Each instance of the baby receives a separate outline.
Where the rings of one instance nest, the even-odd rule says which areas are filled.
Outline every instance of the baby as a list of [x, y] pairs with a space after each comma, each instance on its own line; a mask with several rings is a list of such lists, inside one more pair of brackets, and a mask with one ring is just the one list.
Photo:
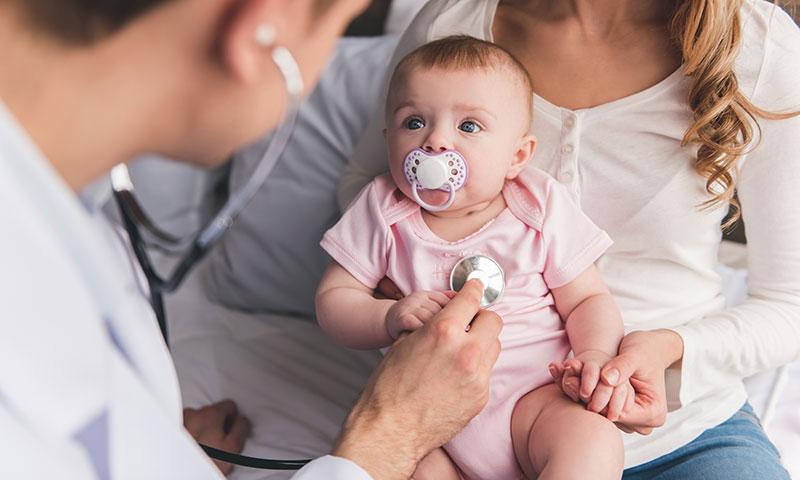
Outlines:
[[[350, 348], [371, 349], [390, 346], [400, 334], [422, 327], [450, 300], [450, 272], [463, 258], [481, 254], [495, 260], [504, 272], [505, 290], [491, 308], [504, 319], [500, 356], [492, 372], [488, 405], [456, 437], [421, 460], [413, 477], [417, 479], [514, 479], [519, 478], [590, 479], [621, 478], [623, 451], [621, 437], [612, 421], [594, 412], [605, 412], [610, 401], [617, 412], [629, 407], [634, 397], [628, 385], [613, 389], [597, 381], [601, 367], [616, 354], [623, 332], [621, 316], [593, 264], [612, 241], [579, 210], [564, 187], [543, 172], [526, 166], [534, 151], [535, 139], [530, 135], [532, 92], [527, 72], [508, 52], [490, 43], [467, 37], [449, 37], [420, 47], [399, 62], [390, 83], [386, 113], [390, 173], [373, 180], [321, 242], [334, 260], [322, 279], [316, 298], [318, 320], [322, 328], [337, 341]], [[580, 390], [585, 407], [566, 398], [548, 375], [547, 364], [564, 360], [571, 348], [581, 369]], [[398, 301], [373, 298], [373, 291], [384, 276], [393, 281], [405, 297]]]

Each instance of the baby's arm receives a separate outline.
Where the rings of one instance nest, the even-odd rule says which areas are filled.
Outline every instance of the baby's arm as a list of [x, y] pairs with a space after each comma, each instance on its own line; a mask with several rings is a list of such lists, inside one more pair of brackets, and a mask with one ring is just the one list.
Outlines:
[[568, 369], [574, 369], [573, 373], [580, 376], [579, 397], [586, 403], [589, 410], [599, 412], [608, 406], [613, 417], [633, 401], [632, 394], [629, 399], [627, 383], [617, 391], [599, 382], [599, 376], [602, 366], [617, 354], [619, 345], [624, 335], [624, 330], [621, 315], [608, 289], [596, 268], [592, 265], [566, 285], [551, 290], [557, 310], [566, 323], [566, 330], [575, 358], [564, 363]]
[[415, 330], [431, 319], [449, 302], [451, 295], [442, 292], [422, 291], [415, 292], [399, 300], [373, 298], [373, 290], [359, 281], [338, 263], [332, 262], [325, 273], [316, 294], [316, 308], [318, 321], [323, 330], [339, 343], [350, 348], [361, 349], [372, 349], [390, 346], [402, 332]]
[[338, 343], [347, 347], [357, 349], [374, 349], [389, 346], [393, 341], [387, 330], [385, 320], [387, 312], [397, 302], [393, 300], [373, 298], [373, 290], [363, 284], [336, 262], [332, 262], [325, 272], [317, 291], [315, 299], [317, 318], [322, 329]]

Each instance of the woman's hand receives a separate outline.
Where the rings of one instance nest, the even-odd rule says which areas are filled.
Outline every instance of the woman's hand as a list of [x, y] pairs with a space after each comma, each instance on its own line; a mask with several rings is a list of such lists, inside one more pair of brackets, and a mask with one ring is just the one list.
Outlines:
[[381, 299], [400, 300], [404, 296], [400, 290], [392, 280], [385, 276], [379, 283], [373, 294], [375, 298]]
[[563, 391], [568, 396], [574, 401], [586, 404], [587, 410], [606, 416], [610, 421], [616, 421], [634, 405], [634, 390], [629, 381], [625, 381], [616, 386], [610, 386], [600, 381], [600, 374], [603, 367], [614, 357], [604, 352], [596, 350], [588, 350], [562, 362], [554, 362], [550, 364], [549, 371]]
[[395, 340], [404, 332], [413, 332], [435, 317], [447, 304], [453, 296], [441, 292], [425, 291], [419, 291], [399, 300], [389, 308], [385, 318], [386, 328], [391, 338]]
[[[644, 435], [651, 433], [653, 429], [662, 425], [666, 419], [667, 407], [665, 385], [665, 370], [671, 365], [681, 359], [683, 351], [682, 340], [676, 332], [665, 329], [631, 332], [622, 339], [618, 355], [609, 361], [600, 372], [601, 382], [609, 386], [616, 387], [629, 381], [635, 392], [633, 405], [617, 419], [616, 424], [622, 430], [629, 433], [636, 432]], [[558, 383], [571, 398], [579, 398], [580, 381], [572, 374], [564, 370], [551, 372]]]
[[495, 313], [479, 309], [482, 287], [479, 281], [470, 281], [433, 319], [414, 332], [400, 337], [373, 373], [359, 400], [348, 417], [333, 454], [352, 460], [377, 479], [409, 478], [420, 460], [433, 449], [445, 443], [486, 405], [490, 373], [500, 351], [499, 335], [503, 323]]

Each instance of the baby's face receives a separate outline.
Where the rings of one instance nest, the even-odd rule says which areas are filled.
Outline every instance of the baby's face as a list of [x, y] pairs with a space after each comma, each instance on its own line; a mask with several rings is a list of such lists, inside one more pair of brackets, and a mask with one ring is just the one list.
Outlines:
[[[403, 174], [403, 162], [409, 152], [417, 148], [433, 153], [454, 149], [463, 155], [468, 165], [468, 178], [464, 187], [457, 191], [455, 202], [446, 212], [457, 212], [489, 202], [499, 195], [506, 180], [515, 177], [524, 166], [533, 151], [532, 138], [528, 136], [529, 106], [524, 105], [524, 96], [520, 95], [521, 88], [506, 69], [481, 69], [452, 71], [440, 69], [416, 69], [407, 73], [403, 82], [391, 94], [387, 114], [387, 135], [390, 168], [393, 179], [404, 194], [411, 199], [411, 186]], [[430, 204], [442, 204], [448, 199], [448, 193], [442, 191], [420, 190], [420, 198]]]

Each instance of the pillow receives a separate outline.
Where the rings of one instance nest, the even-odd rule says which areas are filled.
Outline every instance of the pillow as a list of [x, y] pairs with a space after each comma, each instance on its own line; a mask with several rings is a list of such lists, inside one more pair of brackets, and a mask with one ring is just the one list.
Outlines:
[[[351, 151], [383, 95], [379, 90], [397, 41], [393, 36], [367, 38], [347, 38], [340, 40], [335, 53], [317, 88], [301, 107], [293, 134], [280, 161], [261, 189], [211, 255], [204, 285], [210, 299], [236, 309], [292, 314], [311, 318], [314, 314], [314, 293], [329, 259], [319, 245], [322, 234], [337, 221], [340, 215], [336, 200], [337, 185]], [[261, 158], [268, 139], [264, 139], [234, 157], [230, 175], [230, 191], [239, 190]]]

